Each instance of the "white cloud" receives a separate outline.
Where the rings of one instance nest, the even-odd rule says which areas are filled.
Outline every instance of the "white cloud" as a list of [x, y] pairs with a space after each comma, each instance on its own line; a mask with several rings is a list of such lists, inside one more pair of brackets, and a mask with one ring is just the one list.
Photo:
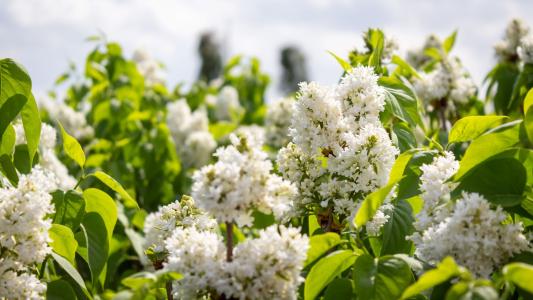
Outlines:
[[3, 38], [0, 48], [1, 56], [11, 56], [21, 61], [31, 72], [36, 90], [48, 89], [57, 75], [66, 68], [68, 59], [80, 62], [93, 45], [84, 42], [85, 37], [103, 30], [110, 39], [120, 42], [128, 53], [141, 46], [167, 65], [170, 82], [191, 81], [196, 77], [198, 65], [196, 53], [197, 39], [200, 32], [215, 28], [225, 39], [228, 55], [239, 53], [257, 56], [262, 60], [264, 68], [275, 78], [279, 76], [279, 48], [286, 44], [298, 44], [307, 55], [311, 78], [326, 83], [334, 83], [337, 79], [341, 70], [325, 50], [329, 50], [344, 56], [354, 45], [358, 44], [361, 31], [368, 27], [381, 27], [398, 38], [403, 50], [420, 46], [427, 34], [434, 32], [443, 36], [459, 28], [459, 36], [455, 51], [462, 58], [477, 80], [481, 80], [492, 64], [492, 44], [499, 39], [508, 20], [516, 16], [531, 20], [533, 12], [533, 1], [466, 1], [454, 0], [437, 2], [412, 0], [400, 1], [368, 1], [331, 0], [293, 1], [210, 0], [192, 1], [160, 0], [75, 0], [9, 0], [0, 7], [0, 34]]

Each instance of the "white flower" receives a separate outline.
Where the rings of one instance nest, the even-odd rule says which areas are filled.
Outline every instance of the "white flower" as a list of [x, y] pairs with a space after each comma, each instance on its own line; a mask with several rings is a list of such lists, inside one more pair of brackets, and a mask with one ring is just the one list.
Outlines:
[[429, 73], [424, 73], [420, 74], [421, 78], [419, 79], [415, 79], [414, 87], [419, 97], [428, 102], [443, 99], [448, 94], [450, 87], [451, 78], [449, 73], [439, 64], [436, 69]]
[[381, 229], [388, 221], [390, 217], [387, 213], [390, 210], [394, 209], [393, 205], [389, 203], [384, 203], [378, 210], [372, 218], [371, 220], [366, 223], [366, 231], [369, 237], [370, 236], [379, 236], [380, 234]]
[[226, 121], [232, 120], [233, 115], [241, 113], [243, 109], [239, 102], [238, 91], [234, 87], [230, 86], [224, 86], [220, 91], [216, 99], [215, 106], [215, 117], [219, 120], [228, 120]]
[[41, 282], [30, 272], [36, 265], [42, 262], [52, 249], [47, 245], [50, 240], [48, 233], [53, 221], [47, 217], [55, 211], [51, 202], [52, 196], [48, 193], [55, 189], [54, 174], [37, 166], [28, 174], [21, 174], [16, 187], [8, 185], [0, 189], [0, 249], [4, 249], [0, 254], [0, 298], [19, 299], [44, 299], [44, 294], [47, 286]]
[[499, 41], [494, 47], [497, 56], [499, 60], [506, 61], [512, 61], [516, 60], [518, 55], [517, 51], [522, 39], [528, 35], [530, 31], [530, 29], [524, 21], [520, 19], [513, 19], [507, 26], [503, 40]]
[[285, 178], [294, 183], [298, 187], [299, 196], [295, 198], [294, 207], [298, 210], [305, 210], [312, 204], [325, 208], [329, 206], [340, 216], [349, 216], [358, 203], [369, 193], [387, 182], [389, 172], [399, 151], [392, 143], [390, 138], [380, 122], [379, 116], [385, 105], [384, 89], [378, 85], [378, 77], [370, 67], [357, 67], [347, 73], [338, 85], [331, 88], [324, 88], [315, 83], [301, 85], [300, 95], [295, 104], [295, 111], [289, 131], [294, 140], [278, 153], [278, 168]]
[[295, 102], [293, 98], [284, 98], [269, 104], [265, 118], [266, 138], [267, 144], [275, 148], [279, 148], [287, 145], [290, 140], [289, 133], [289, 128], [291, 124], [292, 117]]
[[508, 218], [499, 205], [495, 209], [491, 209], [489, 202], [480, 195], [475, 193], [463, 193], [462, 198], [457, 201], [449, 217], [420, 233], [421, 235], [413, 239], [416, 247], [416, 255], [422, 259], [431, 263], [436, 263], [447, 256], [452, 256], [458, 264], [466, 267], [478, 277], [488, 278], [493, 271], [507, 262], [514, 254], [530, 249], [529, 244], [522, 232], [523, 228], [521, 223], [503, 223]]
[[464, 104], [468, 102], [470, 98], [476, 94], [477, 88], [473, 80], [468, 72], [464, 68], [457, 58], [450, 58], [442, 62], [437, 64], [436, 68], [428, 73], [421, 73], [421, 79], [415, 79], [414, 86], [419, 97], [428, 102], [445, 99], [450, 100], [449, 104], [451, 107], [455, 103], [460, 104]]
[[220, 276], [222, 263], [225, 258], [225, 248], [221, 236], [214, 232], [210, 231], [200, 231], [194, 227], [177, 228], [165, 242], [166, 248], [169, 254], [168, 258], [168, 262], [164, 264], [165, 269], [177, 272], [183, 275], [183, 278], [173, 284], [174, 291], [176, 299], [197, 299], [204, 295], [208, 294], [208, 288], [214, 286], [214, 281]]
[[197, 131], [190, 134], [185, 141], [185, 143], [182, 154], [185, 165], [190, 165], [196, 168], [206, 165], [209, 161], [212, 155], [213, 150], [216, 148], [217, 144], [212, 135], [207, 131]]
[[193, 227], [200, 231], [214, 231], [217, 227], [216, 221], [205, 213], [197, 208], [193, 198], [184, 195], [181, 199], [165, 206], [160, 207], [157, 212], [153, 212], [147, 216], [144, 225], [145, 240], [144, 247], [151, 250], [156, 254], [165, 252], [165, 247], [164, 242], [172, 233], [177, 228], [184, 228]]
[[212, 153], [216, 147], [216, 142], [208, 130], [209, 123], [206, 111], [201, 108], [192, 112], [185, 99], [180, 100], [167, 104], [167, 123], [177, 151], [180, 156], [181, 161], [185, 168], [193, 167], [198, 168], [208, 163], [211, 157]]
[[6, 267], [9, 263], [0, 259], [0, 299], [21, 299], [36, 300], [45, 299], [46, 288], [47, 288], [46, 284], [41, 282], [34, 274], [29, 273], [19, 270], [10, 270]]
[[133, 60], [136, 64], [138, 70], [145, 80], [146, 85], [151, 86], [158, 84], [164, 84], [164, 73], [162, 69], [160, 64], [149, 55], [149, 53], [143, 50], [136, 50], [133, 55]]
[[234, 250], [234, 257], [233, 261], [224, 265], [224, 271], [226, 276], [222, 276], [216, 283], [215, 287], [220, 294], [239, 299], [297, 299], [297, 291], [299, 284], [304, 281], [300, 274], [309, 246], [309, 241], [307, 237], [300, 234], [299, 229], [274, 225], [259, 231], [259, 238], [249, 239], [237, 245]]
[[341, 105], [335, 98], [331, 96], [328, 89], [319, 85], [318, 83], [313, 82], [309, 83], [300, 83], [300, 91], [295, 105], [295, 109], [289, 133], [294, 143], [298, 145], [300, 149], [310, 155], [316, 155], [321, 149], [330, 148], [338, 142], [338, 137], [343, 129], [341, 129], [342, 115]]
[[[238, 136], [230, 134], [231, 145], [217, 149], [214, 155], [219, 159], [215, 164], [206, 166], [194, 173], [193, 177], [192, 196], [198, 202], [198, 206], [214, 216], [221, 222], [237, 222], [239, 226], [251, 225], [253, 219], [251, 215], [255, 207], [269, 213], [273, 210], [272, 204], [277, 202], [270, 197], [275, 197], [269, 189], [268, 184], [271, 180], [272, 163], [267, 159], [267, 154], [260, 149], [261, 145], [252, 137], [245, 135]], [[278, 202], [275, 207], [280, 207]]]
[[244, 126], [239, 126], [234, 132], [234, 134], [239, 135], [247, 136], [249, 140], [249, 143], [262, 146], [264, 144], [266, 135], [265, 128], [261, 126], [255, 125], [248, 125]]
[[75, 110], [69, 106], [62, 102], [54, 101], [48, 98], [42, 98], [40, 101], [42, 105], [49, 114], [51, 119], [59, 121], [65, 130], [74, 137], [78, 140], [89, 139], [94, 136], [94, 129], [88, 124], [84, 114], [81, 112]]
[[46, 217], [53, 212], [54, 208], [51, 203], [52, 196], [48, 193], [54, 189], [53, 174], [39, 167], [35, 167], [28, 175], [20, 174], [17, 187], [6, 187], [0, 189], [0, 248], [5, 248], [10, 249], [15, 256], [16, 260], [24, 264], [32, 264], [42, 262], [46, 255], [50, 253], [50, 248], [46, 245], [49, 240], [48, 231], [51, 225], [51, 220]]
[[395, 52], [399, 50], [399, 44], [398, 40], [394, 37], [393, 37], [386, 35], [385, 36], [383, 50], [382, 56], [383, 55], [383, 60], [387, 61], [391, 60]]
[[309, 246], [309, 241], [307, 237], [300, 234], [298, 229], [274, 225], [259, 231], [259, 238], [249, 239], [236, 245], [232, 261], [226, 261], [224, 245], [221, 236], [209, 231], [200, 231], [195, 227], [183, 228], [176, 228], [173, 233], [165, 242], [166, 248], [169, 254], [168, 261], [165, 265], [165, 269], [178, 272], [185, 277], [174, 283], [174, 296], [179, 299], [196, 299], [210, 296], [214, 293], [218, 296], [224, 295], [228, 298], [247, 299], [296, 299], [298, 286], [304, 279], [300, 276]]
[[435, 157], [431, 164], [425, 164], [420, 167], [422, 174], [420, 178], [420, 185], [421, 197], [424, 201], [424, 207], [417, 216], [417, 221], [413, 224], [418, 231], [423, 230], [432, 225], [443, 220], [449, 213], [449, 208], [446, 203], [450, 200], [450, 193], [457, 184], [447, 181], [456, 173], [459, 168], [459, 162], [455, 160], [453, 153], [446, 151], [444, 155]]
[[372, 67], [363, 66], [355, 68], [350, 71], [342, 78], [340, 83], [335, 87], [335, 95], [341, 104], [343, 115], [346, 118], [351, 130], [356, 130], [368, 123], [379, 124], [379, 113], [383, 111], [385, 102], [384, 89], [377, 84], [378, 77], [374, 72]]
[[520, 40], [520, 45], [518, 48], [518, 53], [520, 60], [524, 63], [529, 63], [529, 64], [533, 63], [533, 34], [530, 34]]
[[278, 169], [285, 179], [293, 183], [298, 188], [298, 194], [294, 201], [295, 210], [304, 210], [306, 205], [313, 202], [316, 194], [318, 194], [319, 184], [318, 180], [327, 172], [322, 166], [322, 161], [316, 156], [309, 156], [302, 151], [299, 147], [292, 143], [290, 143], [278, 152], [277, 161]]

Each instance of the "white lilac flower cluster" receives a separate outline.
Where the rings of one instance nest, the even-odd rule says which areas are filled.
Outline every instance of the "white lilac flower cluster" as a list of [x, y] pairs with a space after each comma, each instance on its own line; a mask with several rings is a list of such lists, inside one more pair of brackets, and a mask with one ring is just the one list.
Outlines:
[[[505, 32], [503, 40], [499, 41], [494, 47], [496, 55], [500, 61], [515, 62], [518, 58], [522, 59], [526, 58], [519, 57], [520, 52], [522, 52], [526, 49], [531, 49], [531, 44], [522, 48], [522, 44], [528, 44], [530, 33], [530, 29], [524, 21], [520, 19], [513, 19], [508, 25]], [[522, 53], [523, 56], [526, 53]]]
[[144, 50], [136, 50], [133, 55], [133, 60], [136, 64], [138, 70], [145, 80], [145, 85], [152, 86], [156, 84], [164, 84], [164, 73], [159, 62], [152, 58], [149, 53]]
[[242, 242], [235, 247], [233, 261], [225, 261], [225, 248], [221, 237], [215, 233], [207, 231], [201, 232], [193, 228], [187, 228], [183, 230], [178, 230], [165, 242], [169, 253], [168, 262], [164, 268], [184, 274], [184, 278], [174, 283], [174, 296], [178, 299], [196, 299], [212, 294], [223, 295], [228, 299], [296, 299], [298, 286], [304, 280], [300, 275], [309, 245], [308, 237], [300, 235], [299, 229], [274, 225], [259, 232], [259, 237]]
[[149, 250], [155, 255], [163, 257], [166, 255], [165, 244], [165, 240], [170, 237], [176, 228], [185, 228], [192, 227], [200, 231], [215, 231], [218, 225], [214, 219], [210, 217], [204, 212], [197, 208], [193, 198], [183, 195], [181, 199], [167, 205], [160, 207], [158, 211], [150, 214], [146, 217], [144, 225], [145, 240], [144, 245], [145, 249]]
[[220, 121], [231, 121], [237, 116], [243, 113], [244, 108], [240, 104], [239, 100], [238, 91], [234, 87], [230, 86], [224, 86], [219, 92], [216, 96], [211, 94], [206, 96], [206, 102], [214, 107], [214, 114], [216, 119]]
[[48, 113], [51, 119], [59, 121], [65, 130], [74, 137], [78, 140], [84, 140], [92, 138], [94, 135], [94, 129], [88, 124], [86, 119], [84, 113], [75, 110], [69, 106], [62, 102], [54, 101], [48, 98], [42, 98], [40, 102], [45, 109]]
[[237, 135], [238, 136], [246, 136], [250, 139], [254, 140], [252, 143], [256, 145], [263, 145], [265, 142], [266, 135], [266, 131], [264, 127], [258, 125], [252, 124], [254, 125], [247, 125], [239, 126], [233, 133]]
[[414, 242], [416, 247], [416, 255], [421, 259], [430, 263], [436, 263], [447, 256], [451, 256], [461, 265], [465, 266], [477, 277], [489, 278], [490, 274], [498, 267], [505, 263], [515, 254], [530, 248], [529, 242], [523, 234], [523, 228], [521, 223], [507, 222], [507, 216], [499, 205], [492, 209], [489, 202], [482, 196], [476, 193], [463, 193], [459, 199], [454, 202], [450, 200], [450, 192], [454, 185], [446, 181], [457, 171], [458, 165], [451, 153], [447, 153], [443, 156], [436, 157], [431, 164], [422, 166], [421, 187], [421, 196], [424, 201], [424, 206], [422, 210], [417, 216], [417, 220], [414, 225], [417, 231], [408, 238]]
[[389, 212], [395, 208], [391, 203], [386, 203], [381, 205], [373, 217], [366, 224], [366, 231], [368, 235], [372, 237], [379, 236], [381, 232], [381, 228], [387, 223], [390, 218]]
[[447, 151], [442, 155], [435, 157], [431, 164], [424, 164], [419, 168], [422, 172], [420, 179], [420, 185], [421, 197], [424, 201], [424, 207], [417, 216], [417, 220], [413, 226], [419, 231], [423, 231], [432, 225], [442, 221], [447, 217], [451, 208], [447, 205], [450, 199], [450, 193], [456, 186], [456, 184], [448, 180], [456, 173], [459, 168], [459, 162], [455, 160], [453, 153]]
[[202, 166], [208, 163], [212, 153], [216, 147], [216, 142], [208, 130], [209, 123], [206, 111], [202, 108], [196, 110], [192, 112], [185, 99], [180, 100], [167, 104], [167, 123], [177, 151], [180, 156], [182, 162], [186, 168], [192, 167], [197, 168]]
[[276, 148], [280, 148], [285, 146], [289, 143], [290, 139], [289, 135], [288, 135], [294, 109], [294, 104], [295, 102], [293, 98], [287, 97], [289, 98], [283, 98], [270, 104], [269, 104], [265, 118], [266, 141], [269, 146]]
[[283, 218], [290, 209], [291, 200], [296, 193], [296, 189], [290, 182], [283, 180], [275, 174], [271, 174], [272, 164], [268, 159], [267, 154], [261, 150], [261, 142], [252, 136], [244, 134], [238, 135], [230, 135], [231, 145], [217, 149], [214, 155], [219, 159], [216, 163], [204, 167], [194, 173], [193, 177], [192, 196], [197, 202], [199, 207], [216, 217], [219, 222], [235, 222], [240, 226], [252, 225], [252, 210], [256, 209], [265, 213], [273, 213], [275, 217], [279, 219]]
[[6, 185], [4, 188], [0, 188], [0, 299], [44, 299], [44, 294], [46, 290], [46, 284], [42, 283], [34, 274], [34, 269], [37, 264], [41, 263], [50, 252], [48, 231], [52, 222], [47, 216], [54, 212], [54, 208], [51, 202], [52, 197], [49, 193], [55, 189], [55, 175], [37, 165], [28, 175], [21, 174], [17, 186]]
[[517, 52], [518, 50], [518, 55], [521, 61], [526, 64], [533, 64], [533, 34], [531, 34], [521, 39], [521, 45], [518, 47]]
[[[39, 148], [39, 166], [53, 174], [54, 176], [51, 181], [54, 185], [53, 189], [70, 190], [76, 185], [76, 179], [71, 176], [68, 172], [68, 170], [64, 164], [60, 161], [55, 152], [55, 148], [57, 141], [57, 131], [51, 126], [45, 123], [41, 123], [41, 130]], [[21, 123], [16, 123], [14, 127], [16, 135], [16, 145], [24, 144], [26, 143], [26, 139], [23, 126]]]
[[370, 67], [357, 67], [347, 73], [338, 85], [331, 88], [325, 87], [313, 82], [301, 84], [289, 133], [293, 141], [281, 149], [278, 155], [278, 168], [285, 178], [297, 185], [299, 195], [295, 199], [295, 209], [304, 210], [311, 205], [325, 209], [331, 208], [337, 215], [347, 217], [356, 207], [358, 202], [369, 193], [387, 182], [389, 173], [398, 151], [380, 122], [379, 115], [384, 108], [384, 89], [377, 84], [378, 77]]
[[470, 75], [464, 68], [458, 58], [454, 57], [450, 57], [436, 64], [434, 69], [426, 73], [420, 73], [421, 78], [416, 78], [414, 82], [414, 86], [418, 96], [425, 101], [429, 103], [440, 100], [447, 99], [447, 105], [453, 108], [454, 106], [468, 103], [471, 97], [475, 96], [477, 89], [475, 83]]

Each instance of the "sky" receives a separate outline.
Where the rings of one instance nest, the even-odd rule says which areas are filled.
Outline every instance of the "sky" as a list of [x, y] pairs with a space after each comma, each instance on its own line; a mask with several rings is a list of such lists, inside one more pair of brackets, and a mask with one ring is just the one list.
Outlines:
[[533, 27], [533, 1], [523, 0], [454, 0], [440, 1], [418, 0], [387, 1], [383, 0], [364, 1], [334, 0], [201, 0], [195, 1], [157, 0], [3, 0], [0, 6], [0, 57], [13, 57], [27, 68], [33, 80], [34, 93], [43, 93], [51, 88], [56, 77], [66, 70], [70, 60], [80, 65], [94, 44], [86, 41], [86, 37], [103, 32], [109, 40], [119, 42], [128, 56], [136, 49], [144, 49], [165, 65], [167, 82], [172, 85], [179, 82], [189, 83], [196, 78], [199, 67], [199, 59], [196, 52], [199, 34], [206, 31], [215, 31], [221, 39], [226, 59], [236, 54], [260, 57], [263, 69], [274, 79], [268, 95], [276, 98], [281, 73], [279, 51], [285, 45], [297, 45], [306, 55], [310, 79], [326, 84], [336, 83], [340, 74], [340, 67], [326, 51], [331, 51], [344, 58], [352, 48], [361, 45], [361, 33], [369, 27], [383, 29], [399, 41], [401, 54], [411, 49], [420, 47], [429, 33], [444, 37], [457, 29], [459, 33], [453, 53], [458, 55], [479, 84], [494, 63], [492, 45], [502, 37], [506, 24], [514, 17], [522, 18]]

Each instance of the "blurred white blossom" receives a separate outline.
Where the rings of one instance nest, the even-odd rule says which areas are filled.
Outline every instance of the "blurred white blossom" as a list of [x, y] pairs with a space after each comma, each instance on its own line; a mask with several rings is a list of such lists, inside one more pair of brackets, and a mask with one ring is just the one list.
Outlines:
[[283, 98], [270, 104], [269, 103], [265, 119], [266, 140], [267, 144], [275, 148], [280, 148], [288, 144], [290, 138], [288, 134], [291, 123], [295, 102], [293, 98]]
[[198, 168], [208, 163], [211, 157], [212, 153], [216, 147], [216, 142], [208, 130], [209, 121], [206, 112], [202, 107], [193, 112], [191, 110], [185, 99], [180, 100], [167, 104], [167, 123], [177, 151], [180, 156], [181, 161], [185, 168], [193, 167]]
[[243, 111], [239, 101], [238, 91], [234, 87], [230, 86], [224, 86], [214, 100], [215, 112], [215, 116], [217, 120], [231, 121], [235, 115], [236, 116], [240, 115]]
[[133, 55], [133, 60], [136, 64], [138, 70], [144, 78], [145, 82], [148, 86], [152, 86], [156, 84], [164, 84], [164, 73], [161, 67], [161, 64], [151, 57], [149, 53], [144, 50], [136, 50]]
[[[265, 213], [277, 212], [279, 218], [284, 212], [278, 210], [283, 207], [275, 198], [282, 195], [283, 199], [292, 198], [288, 193], [292, 191], [283, 180], [273, 180], [277, 175], [271, 174], [272, 164], [267, 158], [267, 154], [260, 149], [262, 145], [254, 138], [246, 134], [238, 135], [230, 135], [231, 145], [217, 149], [214, 155], [219, 159], [216, 163], [204, 167], [194, 173], [193, 177], [192, 196], [198, 202], [198, 206], [217, 218], [218, 222], [237, 222], [239, 226], [251, 225], [253, 220], [252, 213], [254, 208], [258, 209]], [[285, 192], [281, 194], [277, 193], [280, 189]]]

